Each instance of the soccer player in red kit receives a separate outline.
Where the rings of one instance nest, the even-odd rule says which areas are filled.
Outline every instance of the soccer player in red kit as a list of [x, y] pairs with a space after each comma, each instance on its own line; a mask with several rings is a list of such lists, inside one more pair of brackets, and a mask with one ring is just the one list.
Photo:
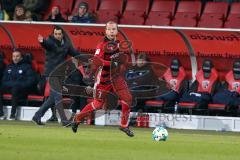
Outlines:
[[[128, 87], [123, 76], [117, 72], [113, 75], [111, 72], [112, 65], [119, 67], [117, 62], [112, 62], [113, 58], [120, 56], [119, 47], [119, 41], [117, 40], [118, 28], [117, 23], [113, 22], [114, 21], [110, 21], [106, 23], [105, 34], [103, 41], [98, 44], [95, 53], [94, 58], [101, 62], [97, 69], [93, 91], [100, 90], [109, 92], [113, 92], [119, 97], [122, 109], [121, 124], [122, 125], [118, 128], [125, 133], [130, 137], [134, 137], [134, 133], [129, 129], [128, 124], [128, 120], [130, 111], [130, 107], [132, 104], [132, 96], [129, 91]], [[76, 115], [71, 125], [74, 133], [77, 133], [78, 126], [81, 120], [95, 110], [103, 108], [103, 104], [107, 101], [103, 99], [97, 99], [95, 94], [94, 100], [83, 108], [81, 112]]]

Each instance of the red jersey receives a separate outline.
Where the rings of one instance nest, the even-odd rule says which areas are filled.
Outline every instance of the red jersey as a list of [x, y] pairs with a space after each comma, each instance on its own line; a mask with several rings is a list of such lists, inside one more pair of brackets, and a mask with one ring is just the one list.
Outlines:
[[118, 40], [114, 41], [109, 40], [106, 36], [103, 41], [98, 44], [96, 50], [94, 57], [100, 61], [101, 61], [101, 65], [98, 68], [96, 78], [96, 82], [98, 86], [98, 84], [105, 85], [111, 84], [110, 74], [111, 56], [112, 56], [117, 53], [119, 53], [119, 42]]

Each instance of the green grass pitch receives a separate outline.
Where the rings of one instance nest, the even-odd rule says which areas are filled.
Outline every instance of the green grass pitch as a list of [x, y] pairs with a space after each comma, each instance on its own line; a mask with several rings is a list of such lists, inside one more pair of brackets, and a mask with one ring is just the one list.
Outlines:
[[146, 129], [140, 128], [131, 128], [135, 133], [135, 137], [131, 138], [127, 137], [124, 133], [120, 132], [117, 127], [89, 126], [81, 125], [77, 134], [73, 134], [70, 128], [64, 128], [57, 124], [50, 124], [40, 127], [30, 122], [10, 121], [0, 121], [0, 159], [3, 160], [240, 160], [240, 133], [225, 132], [203, 131], [181, 130], [168, 129], [169, 135], [169, 139], [165, 142], [156, 142], [151, 139], [151, 133], [153, 128]]

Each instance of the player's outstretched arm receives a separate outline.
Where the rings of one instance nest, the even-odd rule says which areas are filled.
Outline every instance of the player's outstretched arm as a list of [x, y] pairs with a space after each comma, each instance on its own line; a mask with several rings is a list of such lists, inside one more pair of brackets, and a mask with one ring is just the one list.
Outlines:
[[42, 47], [49, 50], [53, 48], [54, 47], [54, 43], [49, 39], [45, 40], [47, 39], [43, 39], [45, 38], [40, 34], [38, 36], [38, 40]]

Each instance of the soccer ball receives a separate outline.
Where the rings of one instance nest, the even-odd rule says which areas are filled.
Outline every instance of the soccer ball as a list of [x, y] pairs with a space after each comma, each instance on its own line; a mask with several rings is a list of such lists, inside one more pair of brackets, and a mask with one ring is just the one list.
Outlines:
[[161, 127], [157, 127], [153, 130], [152, 135], [153, 140], [158, 141], [166, 141], [168, 138], [168, 132], [165, 128]]

